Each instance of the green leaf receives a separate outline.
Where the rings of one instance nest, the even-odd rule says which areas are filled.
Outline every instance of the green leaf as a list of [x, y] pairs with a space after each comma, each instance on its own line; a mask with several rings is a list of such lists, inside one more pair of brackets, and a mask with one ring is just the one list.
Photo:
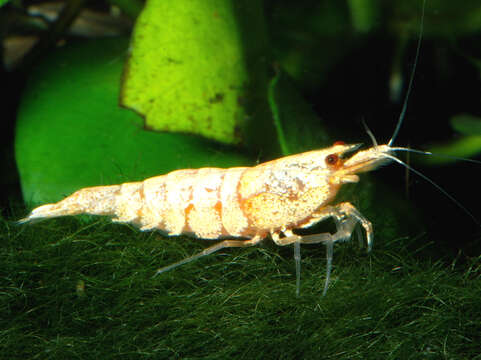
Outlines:
[[148, 1], [136, 23], [132, 44], [132, 53], [125, 69], [121, 100], [123, 105], [134, 110], [145, 117], [145, 124], [148, 129], [196, 134], [228, 144], [237, 144], [251, 136], [246, 133], [247, 121], [265, 121], [265, 111], [255, 111], [256, 103], [265, 103], [266, 76], [265, 71], [265, 46], [262, 10], [260, 3], [229, 0], [180, 0], [175, 2], [161, 1]]
[[468, 114], [461, 114], [454, 116], [451, 120], [451, 125], [454, 129], [462, 134], [467, 135], [481, 135], [481, 118]]
[[286, 73], [279, 71], [269, 84], [268, 98], [273, 120], [281, 150], [284, 156], [308, 150], [316, 149], [330, 145], [331, 141], [327, 131], [311, 107], [302, 97], [292, 81]]
[[0, 7], [4, 5], [11, 0], [0, 0]]
[[[455, 158], [471, 158], [481, 153], [481, 119], [477, 117], [467, 114], [460, 114], [451, 118], [451, 126], [457, 131], [462, 134], [462, 136], [443, 144], [436, 144], [432, 145], [427, 149], [435, 155], [427, 157], [421, 159], [422, 162], [432, 165], [438, 165], [451, 163], [458, 160]], [[443, 156], [434, 156], [436, 155], [441, 155]]]
[[39, 66], [31, 76], [21, 102], [17, 123], [15, 151], [24, 199], [31, 204], [56, 201], [82, 187], [139, 180], [181, 168], [209, 166], [225, 167], [250, 163], [247, 158], [235, 152], [200, 138], [186, 135], [145, 131], [142, 121], [135, 113], [118, 107], [118, 94], [124, 56], [128, 45], [128, 39], [106, 39], [86, 42], [60, 49]]
[[438, 155], [446, 155], [444, 156], [430, 156], [422, 159], [423, 162], [432, 165], [438, 165], [452, 163], [459, 160], [455, 158], [471, 158], [481, 153], [481, 136], [465, 136], [445, 144], [433, 145], [428, 148], [428, 151]]

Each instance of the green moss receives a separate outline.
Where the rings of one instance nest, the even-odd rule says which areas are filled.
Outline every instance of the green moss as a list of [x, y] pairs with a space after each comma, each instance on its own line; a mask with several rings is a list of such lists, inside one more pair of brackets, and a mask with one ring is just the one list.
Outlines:
[[[230, 249], [153, 278], [156, 268], [178, 260], [207, 246], [205, 241], [182, 238], [165, 238], [156, 233], [142, 233], [128, 226], [112, 224], [105, 219], [86, 222], [71, 218], [47, 221], [28, 226], [18, 226], [5, 219], [1, 220], [0, 239], [0, 340], [0, 358], [39, 358], [100, 359], [201, 358], [315, 358], [322, 357], [340, 359], [382, 358], [386, 359], [477, 358], [481, 331], [481, 256], [460, 265], [429, 261], [430, 247], [420, 248], [430, 241], [426, 238], [380, 240], [369, 257], [352, 242], [336, 246], [332, 281], [327, 296], [320, 297], [325, 271], [324, 248], [316, 246], [303, 246], [301, 297], [295, 298], [295, 274], [291, 248], [278, 248], [267, 241], [260, 247], [248, 249]], [[417, 244], [424, 259], [415, 251], [407, 250]]]

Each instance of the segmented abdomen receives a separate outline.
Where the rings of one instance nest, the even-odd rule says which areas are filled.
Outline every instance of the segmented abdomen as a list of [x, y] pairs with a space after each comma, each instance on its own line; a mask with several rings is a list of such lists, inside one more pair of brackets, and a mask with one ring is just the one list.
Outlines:
[[129, 183], [121, 185], [121, 188], [117, 203], [117, 221], [131, 221], [140, 225], [141, 230], [159, 229], [165, 231], [170, 235], [177, 235], [183, 233], [192, 233], [201, 238], [214, 239], [220, 236], [249, 236], [246, 232], [248, 221], [240, 207], [237, 188], [242, 174], [247, 168], [218, 169], [214, 168], [204, 168], [196, 170], [187, 169], [172, 172], [168, 174], [147, 179], [141, 183]]

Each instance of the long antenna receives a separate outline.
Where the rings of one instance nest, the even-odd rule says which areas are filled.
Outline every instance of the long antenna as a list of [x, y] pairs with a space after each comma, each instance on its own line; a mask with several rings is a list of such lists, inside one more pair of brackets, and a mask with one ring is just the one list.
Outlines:
[[[447, 197], [455, 204], [461, 209], [479, 226], [481, 226], [481, 222], [464, 206], [457, 200], [439, 185], [432, 180], [428, 177], [410, 166], [401, 160], [394, 156], [387, 154], [382, 155], [404, 166], [408, 169], [428, 182], [436, 188]], [[399, 148], [394, 151], [400, 150]], [[418, 152], [421, 153], [423, 152]]]
[[391, 150], [396, 151], [401, 151], [419, 154], [423, 155], [427, 155], [431, 156], [444, 158], [453, 160], [457, 160], [474, 163], [477, 164], [481, 164], [481, 161], [473, 159], [455, 156], [444, 154], [433, 153], [429, 151], [424, 151], [415, 149], [400, 147], [391, 147]]
[[391, 146], [397, 136], [405, 116], [406, 111], [409, 98], [413, 85], [414, 78], [418, 61], [422, 39], [424, 24], [425, 10], [426, 0], [424, 0], [423, 3], [419, 35], [416, 52], [414, 62], [413, 69], [411, 73], [408, 87], [402, 109], [396, 127], [392, 136], [387, 145]]

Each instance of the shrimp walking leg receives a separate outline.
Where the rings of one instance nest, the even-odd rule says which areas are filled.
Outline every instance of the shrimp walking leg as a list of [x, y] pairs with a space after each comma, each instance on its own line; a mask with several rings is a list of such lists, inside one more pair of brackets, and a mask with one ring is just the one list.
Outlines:
[[289, 230], [284, 232], [286, 236], [282, 238], [273, 235], [273, 239], [276, 244], [282, 246], [294, 244], [294, 256], [296, 264], [296, 294], [299, 294], [300, 282], [300, 243], [304, 244], [325, 243], [326, 247], [326, 256], [327, 260], [326, 269], [326, 277], [323, 295], [327, 292], [332, 267], [333, 249], [334, 243], [338, 241], [348, 241], [351, 237], [358, 222], [365, 228], [368, 241], [368, 250], [372, 243], [372, 224], [364, 218], [355, 207], [348, 203], [342, 203], [339, 206], [327, 209], [322, 213], [317, 214], [318, 218], [324, 218], [329, 216], [333, 217], [336, 224], [337, 231], [333, 234], [329, 233], [324, 233], [300, 236], [293, 233]]
[[162, 273], [173, 269], [179, 266], [190, 262], [211, 254], [215, 252], [224, 248], [235, 247], [245, 247], [254, 246], [264, 239], [260, 236], [256, 236], [251, 239], [247, 240], [225, 240], [207, 248], [200, 252], [196, 254], [177, 262], [162, 268], [158, 269], [154, 275], [154, 277]]
[[300, 243], [301, 242], [294, 242], [293, 247], [294, 245], [294, 256], [296, 268], [296, 296], [299, 297], [300, 293], [300, 280], [301, 262]]

